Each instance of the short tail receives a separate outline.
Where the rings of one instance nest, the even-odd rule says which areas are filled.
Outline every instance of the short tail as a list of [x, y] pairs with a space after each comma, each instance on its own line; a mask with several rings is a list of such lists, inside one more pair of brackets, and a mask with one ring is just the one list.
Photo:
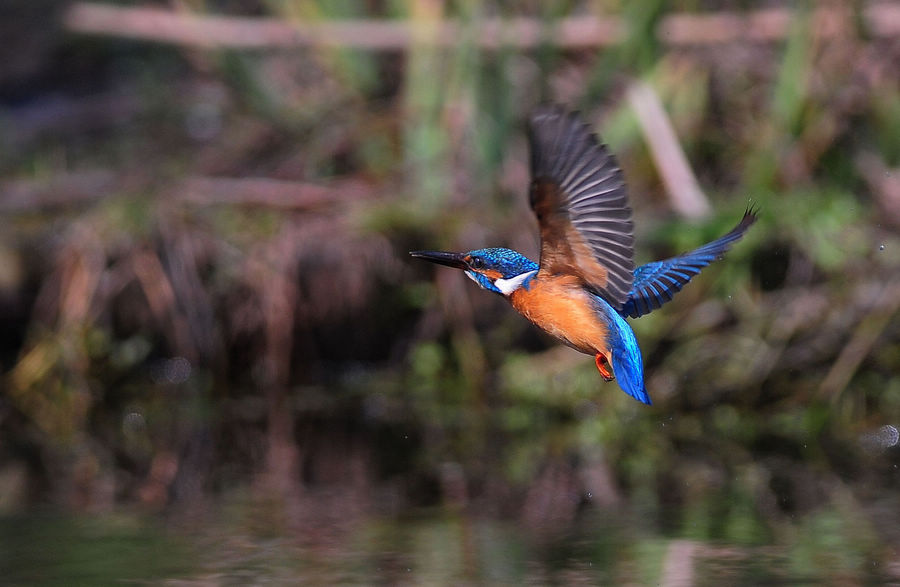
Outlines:
[[640, 349], [635, 345], [626, 345], [612, 349], [610, 359], [617, 382], [624, 392], [639, 401], [649, 405], [653, 405], [644, 383], [642, 360]]
[[[652, 403], [644, 383], [643, 366], [641, 351], [633, 331], [624, 318], [613, 309], [603, 298], [596, 296], [597, 309], [608, 323], [607, 341], [609, 350], [609, 361], [612, 367], [615, 378], [623, 391], [640, 402], [651, 405]], [[603, 370], [598, 361], [598, 369]]]

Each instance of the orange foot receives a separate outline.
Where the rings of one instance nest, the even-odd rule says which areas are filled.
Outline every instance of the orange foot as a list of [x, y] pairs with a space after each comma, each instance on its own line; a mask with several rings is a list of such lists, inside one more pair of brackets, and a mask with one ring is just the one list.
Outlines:
[[599, 352], [595, 357], [595, 361], [597, 368], [604, 380], [608, 382], [613, 380], [614, 377], [610, 368], [610, 365], [605, 355]]

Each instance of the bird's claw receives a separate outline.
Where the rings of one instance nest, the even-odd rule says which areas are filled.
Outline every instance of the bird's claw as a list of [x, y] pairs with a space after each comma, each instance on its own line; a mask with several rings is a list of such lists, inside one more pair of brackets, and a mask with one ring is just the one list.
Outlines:
[[599, 372], [605, 381], [609, 382], [614, 380], [614, 376], [610, 368], [610, 365], [605, 355], [599, 352], [595, 357], [595, 363]]

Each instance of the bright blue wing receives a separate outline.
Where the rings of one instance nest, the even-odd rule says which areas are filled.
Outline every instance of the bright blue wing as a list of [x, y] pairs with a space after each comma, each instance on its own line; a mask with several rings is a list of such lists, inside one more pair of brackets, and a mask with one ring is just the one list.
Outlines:
[[653, 311], [672, 299], [675, 294], [706, 266], [713, 261], [721, 258], [757, 219], [757, 213], [749, 208], [736, 227], [722, 237], [688, 253], [665, 260], [648, 263], [635, 269], [633, 284], [625, 303], [620, 313], [624, 316], [636, 318]]

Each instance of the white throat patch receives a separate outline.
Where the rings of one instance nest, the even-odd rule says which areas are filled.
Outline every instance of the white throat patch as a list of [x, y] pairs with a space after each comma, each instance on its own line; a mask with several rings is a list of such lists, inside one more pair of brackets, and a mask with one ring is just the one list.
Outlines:
[[509, 295], [522, 286], [524, 282], [532, 276], [537, 273], [537, 270], [533, 270], [515, 276], [508, 279], [498, 279], [494, 281], [494, 286], [507, 296]]

